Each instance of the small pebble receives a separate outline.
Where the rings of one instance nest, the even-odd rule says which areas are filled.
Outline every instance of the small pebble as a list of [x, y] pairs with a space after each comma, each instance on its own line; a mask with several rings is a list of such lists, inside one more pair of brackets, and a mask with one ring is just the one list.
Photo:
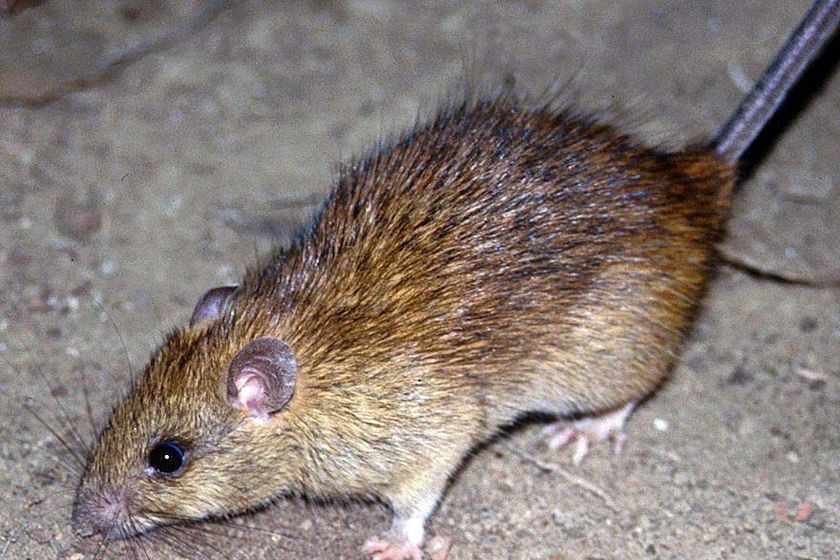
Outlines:
[[809, 503], [801, 503], [797, 508], [795, 512], [792, 517], [796, 522], [803, 523], [808, 521], [812, 515], [814, 511], [814, 507]]
[[69, 310], [74, 311], [78, 310], [80, 306], [80, 301], [78, 297], [72, 296], [68, 296], [66, 299], [66, 305]]

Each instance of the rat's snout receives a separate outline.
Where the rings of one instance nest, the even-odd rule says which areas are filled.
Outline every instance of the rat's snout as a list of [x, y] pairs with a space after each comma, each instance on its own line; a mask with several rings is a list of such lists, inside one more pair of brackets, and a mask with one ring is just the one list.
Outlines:
[[83, 537], [90, 537], [97, 533], [109, 538], [118, 538], [124, 536], [126, 526], [130, 518], [130, 514], [125, 497], [122, 492], [110, 492], [99, 495], [92, 495], [86, 492], [80, 492], [73, 505], [71, 520], [72, 528], [77, 535]]

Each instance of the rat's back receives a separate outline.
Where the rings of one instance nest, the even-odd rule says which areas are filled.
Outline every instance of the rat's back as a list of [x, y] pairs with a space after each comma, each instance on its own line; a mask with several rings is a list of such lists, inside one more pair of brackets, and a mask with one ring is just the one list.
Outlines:
[[356, 360], [365, 366], [354, 373], [356, 383], [373, 383], [386, 393], [403, 393], [410, 372], [423, 372], [417, 383], [442, 393], [471, 391], [486, 407], [486, 435], [523, 412], [536, 409], [559, 414], [600, 412], [644, 396], [666, 375], [705, 280], [711, 251], [721, 225], [733, 180], [732, 167], [702, 150], [667, 154], [638, 145], [628, 137], [588, 119], [546, 109], [528, 110], [509, 99], [464, 104], [346, 170], [301, 244], [250, 276], [243, 284], [255, 294], [271, 294], [269, 307], [283, 325], [280, 331], [302, 361], [315, 365]]

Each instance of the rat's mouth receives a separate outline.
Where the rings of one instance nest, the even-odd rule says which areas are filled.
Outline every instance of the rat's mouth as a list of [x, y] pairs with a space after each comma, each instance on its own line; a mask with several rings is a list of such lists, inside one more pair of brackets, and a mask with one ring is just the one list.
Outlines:
[[101, 519], [96, 520], [90, 519], [81, 514], [77, 515], [76, 510], [74, 510], [72, 522], [73, 529], [78, 536], [87, 538], [99, 535], [107, 541], [116, 540], [125, 540], [139, 537], [158, 528], [175, 522], [162, 517], [137, 515], [130, 515], [122, 519]]
[[107, 540], [116, 540], [132, 538], [152, 530], [159, 526], [174, 522], [164, 516], [131, 512], [124, 492], [113, 491], [100, 494], [86, 493], [80, 493], [74, 503], [71, 519], [71, 523], [75, 533], [82, 537], [90, 537], [98, 534]]

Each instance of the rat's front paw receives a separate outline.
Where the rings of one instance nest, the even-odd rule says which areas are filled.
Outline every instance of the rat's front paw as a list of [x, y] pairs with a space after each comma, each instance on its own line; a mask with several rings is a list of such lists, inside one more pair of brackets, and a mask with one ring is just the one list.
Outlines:
[[363, 553], [371, 555], [371, 560], [403, 560], [409, 558], [412, 560], [422, 560], [422, 553], [419, 546], [409, 543], [405, 539], [393, 538], [372, 538], [366, 542], [363, 548]]
[[573, 442], [577, 443], [572, 462], [577, 466], [582, 461], [589, 451], [590, 444], [598, 443], [613, 438], [615, 454], [619, 454], [626, 438], [624, 427], [637, 402], [633, 401], [621, 408], [604, 414], [585, 417], [569, 422], [564, 420], [548, 425], [543, 431], [543, 435], [547, 437], [547, 443], [550, 449], [557, 449], [567, 446]]

